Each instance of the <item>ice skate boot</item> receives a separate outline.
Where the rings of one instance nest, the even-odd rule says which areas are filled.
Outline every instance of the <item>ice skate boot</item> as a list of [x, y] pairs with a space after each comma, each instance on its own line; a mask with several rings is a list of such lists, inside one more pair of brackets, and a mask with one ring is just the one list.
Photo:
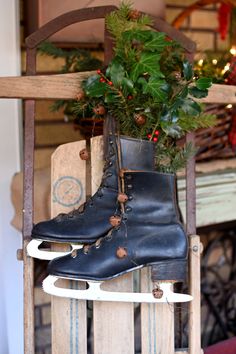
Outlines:
[[66, 214], [60, 214], [51, 220], [40, 222], [33, 227], [32, 234], [33, 239], [28, 245], [27, 250], [29, 255], [36, 258], [49, 260], [63, 255], [67, 253], [47, 251], [38, 248], [42, 241], [72, 244], [72, 249], [81, 248], [83, 243], [90, 244], [106, 234], [119, 220], [118, 216], [120, 212], [119, 203], [117, 199], [118, 191], [118, 172], [120, 168], [129, 169], [139, 169], [154, 170], [154, 144], [148, 141], [126, 137], [119, 137], [112, 133], [108, 136], [108, 143], [105, 166], [101, 184], [96, 193], [84, 204], [79, 208]]
[[[173, 293], [171, 289], [174, 282], [184, 282], [186, 274], [188, 246], [187, 237], [180, 223], [176, 200], [175, 176], [170, 174], [142, 171], [128, 171], [123, 174], [122, 182], [126, 200], [123, 204], [123, 210], [121, 224], [111, 230], [103, 239], [98, 239], [92, 246], [85, 246], [71, 254], [54, 260], [49, 263], [48, 270], [50, 275], [44, 280], [43, 285], [44, 290], [52, 295], [82, 299], [109, 301], [142, 302], [180, 302], [189, 301], [193, 298], [189, 295]], [[99, 289], [102, 282], [147, 266], [151, 266], [152, 281], [155, 285], [152, 294], [110, 292]], [[89, 282], [89, 288], [85, 290], [75, 290], [56, 287], [55, 283], [58, 278], [75, 279]]]

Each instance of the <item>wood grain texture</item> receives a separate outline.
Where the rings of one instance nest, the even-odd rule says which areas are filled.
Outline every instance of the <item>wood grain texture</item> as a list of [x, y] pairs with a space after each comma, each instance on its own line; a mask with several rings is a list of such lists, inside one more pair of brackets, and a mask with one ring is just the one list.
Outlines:
[[[86, 162], [80, 159], [79, 155], [79, 151], [85, 148], [86, 144], [84, 140], [59, 146], [52, 156], [52, 169], [51, 173], [52, 189], [51, 211], [52, 217], [62, 212], [68, 213], [72, 209], [76, 208], [85, 201], [86, 175]], [[86, 301], [80, 301], [73, 299], [67, 299], [56, 297], [52, 297], [52, 354], [70, 354], [87, 353], [87, 320]], [[84, 289], [86, 284], [74, 281], [59, 280], [58, 286], [65, 286], [71, 288]], [[53, 250], [65, 250], [67, 246], [57, 245], [53, 245]]]
[[[142, 354], [155, 354], [159, 353], [164, 354], [174, 354], [174, 309], [172, 304], [162, 303], [164, 304], [149, 304], [141, 303], [141, 332]], [[151, 292], [153, 288], [153, 284], [151, 280], [151, 273], [150, 268], [146, 268], [141, 271], [141, 292]]]
[[189, 277], [190, 293], [193, 297], [193, 299], [189, 305], [189, 354], [201, 354], [201, 306], [200, 301], [201, 297], [200, 282], [200, 256], [202, 248], [199, 236], [193, 234], [190, 238], [189, 268]]
[[[93, 312], [94, 328], [94, 354], [134, 354], [134, 305], [131, 303], [126, 303], [98, 302], [94, 302]], [[102, 137], [96, 137], [91, 139], [91, 147], [92, 185], [92, 195], [96, 192], [101, 180], [103, 164], [103, 158]], [[133, 291], [133, 281], [132, 274], [129, 274], [107, 282], [103, 285], [103, 289], [114, 291]]]
[[[236, 191], [236, 171], [232, 171], [227, 173], [218, 173], [199, 175], [196, 180], [196, 207], [197, 225], [198, 227], [203, 226], [212, 225], [223, 222], [231, 221], [235, 219]], [[178, 188], [179, 204], [184, 218], [185, 220], [186, 200], [185, 201], [186, 186], [185, 179], [178, 179]]]
[[33, 354], [35, 346], [34, 325], [34, 262], [33, 258], [32, 258], [27, 255], [26, 248], [29, 241], [25, 240], [23, 241], [24, 273], [24, 330], [25, 334], [24, 341], [24, 353], [29, 354]]
[[27, 99], [25, 98], [44, 99], [76, 99], [76, 96], [80, 90], [80, 85], [83, 80], [95, 72], [83, 72], [79, 73], [68, 74], [54, 75], [48, 75], [13, 77], [4, 77], [0, 78], [0, 98], [20, 98]]
[[[0, 77], [0, 98], [21, 98], [50, 99], [75, 99], [80, 89], [80, 85], [83, 80], [96, 72], [93, 71], [89, 72], [84, 72], [67, 74], [53, 75], [26, 76], [18, 77]], [[236, 86], [213, 84], [209, 91], [209, 95], [205, 98], [198, 100], [207, 103], [216, 103], [221, 104], [236, 103]]]

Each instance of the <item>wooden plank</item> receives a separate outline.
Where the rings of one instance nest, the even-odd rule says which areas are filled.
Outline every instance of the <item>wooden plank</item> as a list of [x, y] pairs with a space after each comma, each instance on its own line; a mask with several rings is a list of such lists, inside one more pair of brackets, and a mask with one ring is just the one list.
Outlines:
[[213, 84], [211, 88], [209, 89], [209, 93], [207, 97], [200, 100], [201, 102], [208, 103], [228, 104], [230, 103], [235, 105], [236, 101], [236, 87], [232, 85]]
[[202, 245], [201, 245], [199, 236], [193, 234], [190, 238], [189, 268], [189, 277], [190, 293], [193, 297], [193, 299], [189, 305], [189, 354], [201, 354], [201, 304], [200, 302], [201, 298], [200, 283], [200, 256], [202, 249]]
[[[59, 146], [52, 156], [52, 175], [51, 173], [52, 189], [51, 212], [53, 217], [62, 211], [66, 213], [75, 208], [85, 201], [86, 171], [86, 162], [80, 159], [79, 155], [79, 151], [87, 146], [85, 140]], [[68, 299], [56, 297], [52, 297], [52, 354], [70, 354], [87, 353], [87, 322], [86, 301], [80, 301], [73, 299]], [[62, 280], [64, 281], [60, 281], [60, 286], [64, 286], [79, 289], [85, 289], [85, 283]], [[65, 245], [59, 249], [65, 249]], [[59, 248], [54, 246], [53, 249]]]
[[[230, 221], [235, 219], [236, 191], [236, 171], [226, 173], [205, 175], [201, 176], [198, 176], [196, 180], [196, 201], [197, 227], [204, 226]], [[179, 203], [184, 219], [185, 217], [186, 204], [185, 197], [186, 190], [185, 183], [185, 179], [178, 179], [178, 189]]]
[[[141, 303], [141, 332], [142, 354], [155, 354], [159, 353], [164, 354], [174, 354], [174, 310], [172, 304], [151, 304]], [[146, 268], [141, 271], [141, 292], [151, 292], [153, 288], [153, 284], [150, 279], [151, 279], [151, 272], [150, 268]]]
[[59, 99], [57, 98], [66, 99], [75, 99], [80, 89], [80, 83], [89, 76], [96, 72], [83, 72], [79, 73], [68, 74], [54, 75], [48, 75], [13, 77], [4, 77], [0, 78], [0, 98], [20, 98], [27, 99], [25, 98], [42, 99]]
[[[95, 73], [95, 71], [85, 72], [67, 74], [53, 75], [26, 76], [18, 77], [0, 77], [0, 98], [23, 98], [46, 99], [75, 99], [80, 89], [80, 85], [83, 80], [89, 76]], [[198, 100], [205, 103], [232, 104], [236, 103], [236, 86], [227, 85], [213, 84], [209, 91], [208, 97]]]
[[33, 353], [33, 348], [35, 348], [34, 323], [34, 262], [33, 258], [29, 257], [27, 254], [26, 249], [28, 242], [27, 240], [23, 240], [23, 246], [24, 268], [24, 324], [24, 332], [27, 334], [24, 339], [24, 353], [29, 354]]
[[[109, 354], [113, 353], [118, 354], [134, 354], [134, 305], [130, 303], [94, 302], [93, 322], [94, 324], [94, 354]], [[101, 180], [103, 164], [103, 160], [102, 137], [96, 137], [91, 139], [91, 153], [92, 179], [92, 195], [96, 192]], [[104, 289], [112, 291], [133, 291], [133, 281], [132, 274], [128, 274], [117, 279], [107, 282], [103, 286]]]

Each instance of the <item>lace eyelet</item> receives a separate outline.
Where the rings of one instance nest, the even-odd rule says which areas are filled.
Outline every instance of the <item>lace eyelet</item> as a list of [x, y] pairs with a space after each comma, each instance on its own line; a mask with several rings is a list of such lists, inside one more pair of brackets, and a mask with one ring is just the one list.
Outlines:
[[126, 212], [131, 212], [132, 210], [133, 209], [129, 206], [128, 205], [125, 209]]

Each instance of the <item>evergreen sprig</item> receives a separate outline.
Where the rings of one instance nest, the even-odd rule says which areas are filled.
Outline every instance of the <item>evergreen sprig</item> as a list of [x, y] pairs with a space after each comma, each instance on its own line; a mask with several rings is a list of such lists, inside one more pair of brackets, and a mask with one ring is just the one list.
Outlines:
[[[165, 33], [157, 32], [151, 28], [152, 23], [149, 17], [138, 12], [127, 2], [123, 2], [118, 10], [110, 13], [106, 18], [106, 25], [114, 40], [114, 56], [107, 68], [98, 70], [96, 75], [88, 77], [82, 84], [83, 94], [78, 101], [68, 103], [68, 110], [79, 117], [103, 117], [107, 111], [119, 120], [121, 133], [130, 136], [152, 140], [156, 142], [156, 166], [159, 171], [168, 172], [175, 172], [184, 167], [188, 158], [193, 155], [194, 150], [190, 143], [181, 148], [176, 141], [188, 132], [201, 128], [212, 126], [215, 122], [215, 116], [204, 114], [202, 105], [198, 103], [197, 99], [208, 96], [208, 89], [212, 83], [211, 79], [207, 77], [195, 77], [193, 66], [186, 58], [183, 48], [176, 42], [169, 39]], [[88, 57], [82, 52], [72, 52], [68, 55], [57, 48], [46, 47], [46, 52], [56, 57], [63, 55], [65, 59], [64, 71], [78, 71], [78, 64], [76, 60], [79, 58], [81, 70], [84, 70], [83, 61], [86, 62], [86, 71], [88, 67]], [[58, 102], [58, 106], [63, 104]]]
[[84, 81], [82, 86], [85, 94], [82, 100], [76, 103], [74, 107], [74, 113], [91, 110], [97, 113], [96, 107], [103, 107], [105, 112], [109, 112], [119, 120], [121, 133], [138, 138], [147, 138], [156, 141], [156, 162], [158, 171], [175, 172], [184, 166], [187, 160], [195, 152], [190, 143], [181, 148], [175, 142], [188, 132], [215, 124], [215, 116], [204, 114], [202, 105], [195, 100], [207, 96], [208, 90], [212, 83], [210, 78], [202, 77], [195, 79], [192, 65], [187, 59], [182, 48], [178, 43], [167, 38], [166, 34], [154, 31], [151, 27], [151, 19], [132, 9], [129, 3], [123, 2], [118, 10], [113, 12], [106, 17], [107, 28], [115, 39], [114, 56], [107, 68]]

